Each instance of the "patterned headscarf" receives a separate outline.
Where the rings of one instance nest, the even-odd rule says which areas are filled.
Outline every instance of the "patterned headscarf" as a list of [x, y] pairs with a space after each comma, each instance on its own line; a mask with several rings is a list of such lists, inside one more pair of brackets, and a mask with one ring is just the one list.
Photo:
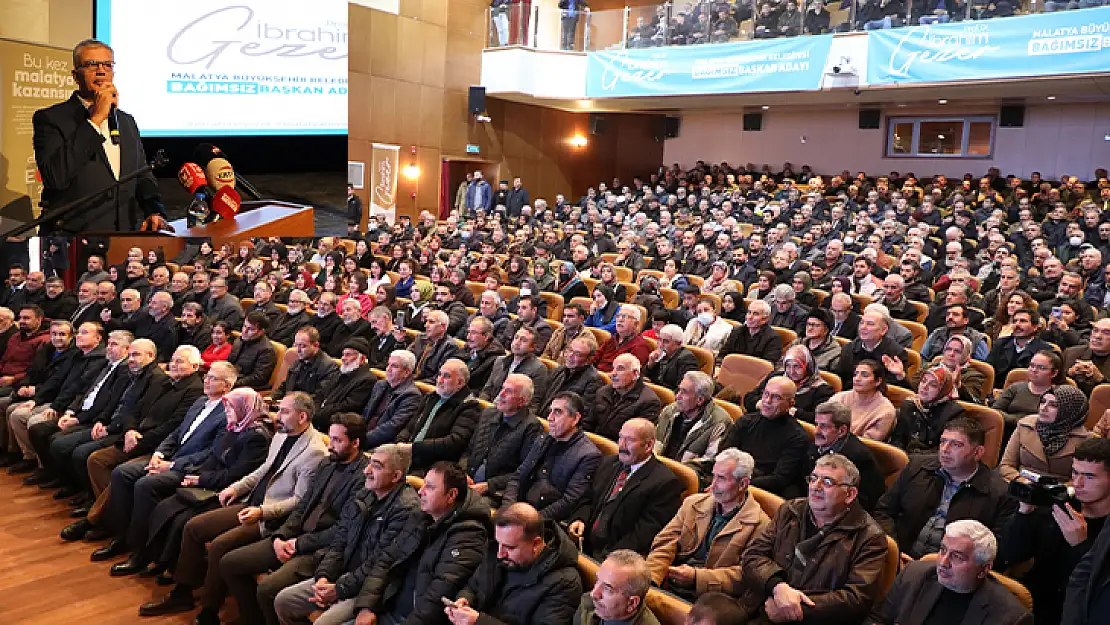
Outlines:
[[1052, 394], [1056, 399], [1057, 407], [1057, 416], [1053, 422], [1043, 422], [1038, 420], [1035, 424], [1035, 428], [1047, 458], [1053, 456], [1065, 446], [1070, 432], [1084, 424], [1088, 409], [1088, 403], [1084, 393], [1074, 386], [1057, 385], [1052, 387], [1042, 398]]
[[937, 380], [939, 387], [939, 391], [936, 397], [930, 405], [939, 403], [953, 398], [956, 388], [957, 376], [942, 366], [935, 366], [923, 372], [921, 376], [923, 381], [925, 376], [932, 376]]
[[239, 418], [238, 422], [233, 424], [229, 419], [227, 425], [227, 431], [241, 432], [252, 426], [266, 410], [262, 397], [253, 388], [238, 388], [231, 391], [224, 396], [223, 400], [227, 408], [232, 409]]

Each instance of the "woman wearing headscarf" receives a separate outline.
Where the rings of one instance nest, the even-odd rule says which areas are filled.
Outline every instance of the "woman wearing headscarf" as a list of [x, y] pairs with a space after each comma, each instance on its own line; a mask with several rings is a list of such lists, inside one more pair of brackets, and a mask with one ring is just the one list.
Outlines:
[[607, 286], [614, 292], [614, 296], [618, 302], [627, 302], [626, 290], [623, 284], [619, 281], [613, 263], [603, 262], [597, 266], [597, 272], [601, 285]]
[[818, 300], [817, 295], [812, 292], [813, 285], [813, 281], [809, 273], [804, 271], [797, 271], [792, 278], [792, 286], [796, 295], [796, 303], [804, 307], [808, 310], [817, 306]]
[[451, 288], [456, 300], [464, 304], [464, 306], [472, 308], [476, 307], [476, 300], [474, 295], [467, 284], [467, 278], [468, 274], [467, 270], [461, 267], [457, 267], [447, 272], [447, 279], [450, 284]]
[[910, 454], [919, 453], [934, 453], [939, 449], [941, 435], [946, 424], [963, 413], [963, 409], [953, 397], [957, 380], [956, 374], [941, 366], [935, 366], [922, 373], [917, 393], [912, 398], [902, 402], [898, 410], [896, 423], [889, 442]]
[[1084, 425], [1088, 409], [1088, 402], [1082, 391], [1073, 386], [1057, 385], [1041, 396], [1038, 413], [1020, 419], [1014, 433], [1010, 438], [999, 466], [999, 474], [1008, 481], [1012, 481], [1023, 470], [1030, 470], [1043, 476], [1054, 477], [1062, 482], [1070, 480], [1073, 458], [1077, 445], [1092, 435]]
[[616, 330], [616, 317], [621, 307], [615, 296], [613, 289], [603, 284], [599, 284], [594, 288], [592, 310], [585, 320], [585, 326], [601, 329], [613, 334]]
[[532, 262], [532, 273], [538, 287], [541, 291], [552, 291], [555, 280], [549, 262], [545, 259], [534, 259]]
[[574, 297], [589, 297], [590, 295], [586, 286], [582, 281], [573, 263], [569, 261], [564, 261], [559, 264], [557, 277], [553, 287], [556, 292], [563, 296], [565, 302], [569, 303]]
[[649, 317], [652, 317], [657, 310], [667, 310], [661, 296], [658, 278], [651, 275], [643, 275], [640, 280], [640, 288], [632, 303], [636, 304], [645, 308], [648, 312]]
[[759, 299], [766, 300], [770, 303], [769, 298], [772, 294], [776, 283], [776, 279], [775, 272], [767, 270], [760, 273], [757, 280], [757, 290], [754, 299]]
[[983, 391], [984, 375], [979, 369], [974, 368], [969, 365], [974, 348], [970, 340], [965, 335], [953, 335], [944, 344], [941, 354], [933, 358], [929, 365], [931, 367], [943, 367], [954, 378], [955, 386], [952, 392], [952, 398], [979, 403], [984, 401]]
[[529, 277], [528, 269], [528, 263], [526, 259], [518, 255], [514, 255], [509, 260], [507, 274], [508, 279], [507, 283], [509, 286], [520, 287], [524, 279]]
[[729, 291], [722, 296], [722, 300], [720, 316], [725, 319], [733, 321], [742, 324], [745, 322], [746, 314], [746, 306], [742, 292], [737, 291]]
[[795, 345], [787, 349], [777, 367], [761, 381], [758, 387], [743, 397], [743, 405], [747, 413], [757, 412], [764, 389], [770, 379], [780, 376], [785, 376], [795, 383], [797, 388], [792, 416], [810, 423], [814, 423], [816, 406], [833, 398], [835, 391], [820, 375], [820, 370], [811, 352], [805, 346]]
[[226, 431], [217, 437], [205, 459], [195, 466], [178, 468], [185, 476], [176, 494], [161, 501], [150, 515], [148, 539], [145, 546], [134, 546], [141, 551], [135, 559], [147, 564], [154, 562], [148, 573], [171, 571], [176, 563], [184, 527], [188, 520], [204, 512], [218, 508], [220, 504], [214, 494], [257, 469], [265, 461], [271, 437], [261, 420], [267, 410], [260, 395], [252, 388], [239, 388], [227, 393], [222, 400], [227, 420]]

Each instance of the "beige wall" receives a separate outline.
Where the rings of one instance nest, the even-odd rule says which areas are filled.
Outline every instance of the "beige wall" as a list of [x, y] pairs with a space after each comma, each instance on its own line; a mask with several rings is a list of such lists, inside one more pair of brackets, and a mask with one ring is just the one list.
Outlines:
[[93, 36], [93, 2], [89, 0], [0, 0], [0, 37], [70, 48], [78, 41]]

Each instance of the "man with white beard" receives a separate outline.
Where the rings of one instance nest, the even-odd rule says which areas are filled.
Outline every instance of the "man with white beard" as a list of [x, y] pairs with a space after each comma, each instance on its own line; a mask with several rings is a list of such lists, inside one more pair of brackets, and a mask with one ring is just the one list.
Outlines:
[[343, 347], [338, 375], [325, 385], [317, 399], [317, 409], [314, 414], [314, 422], [329, 423], [334, 414], [345, 412], [361, 413], [373, 389], [375, 378], [371, 372], [368, 362], [369, 345], [365, 339], [357, 337], [348, 341]]
[[270, 334], [271, 340], [281, 343], [287, 347], [292, 347], [297, 331], [310, 323], [312, 319], [306, 310], [310, 303], [310, 298], [303, 290], [295, 289], [290, 292], [286, 312], [273, 320], [273, 328]]

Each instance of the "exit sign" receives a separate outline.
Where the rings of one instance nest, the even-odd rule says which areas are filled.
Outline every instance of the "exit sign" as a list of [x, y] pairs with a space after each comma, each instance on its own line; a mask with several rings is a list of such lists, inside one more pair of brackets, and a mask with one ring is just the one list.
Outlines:
[[475, 144], [466, 144], [466, 153], [471, 154], [478, 154], [480, 151], [480, 146]]

